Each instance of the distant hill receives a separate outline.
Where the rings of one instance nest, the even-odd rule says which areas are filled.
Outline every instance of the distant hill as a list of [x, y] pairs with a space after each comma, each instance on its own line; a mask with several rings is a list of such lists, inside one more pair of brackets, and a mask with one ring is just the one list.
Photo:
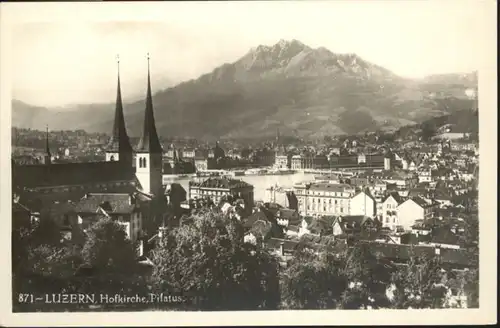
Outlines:
[[479, 132], [479, 123], [478, 110], [465, 109], [456, 111], [449, 114], [430, 118], [420, 123], [409, 126], [405, 126], [400, 128], [396, 131], [396, 135], [403, 137], [415, 133], [429, 127], [438, 134], [441, 133], [444, 128], [449, 128], [452, 132], [463, 133], [469, 133], [476, 136]]
[[461, 110], [448, 115], [432, 118], [424, 122], [424, 124], [430, 124], [438, 128], [445, 126], [449, 126], [449, 127], [453, 132], [464, 133], [479, 133], [479, 122], [478, 111], [474, 110]]
[[[307, 138], [321, 137], [328, 135], [357, 133], [381, 129], [390, 130], [405, 125], [421, 122], [429, 118], [473, 107], [473, 101], [464, 94], [466, 90], [477, 85], [477, 74], [464, 75], [456, 74], [433, 76], [420, 80], [413, 80], [400, 77], [388, 70], [365, 60], [354, 54], [336, 54], [323, 47], [314, 49], [296, 40], [281, 40], [273, 46], [261, 45], [251, 50], [233, 63], [226, 63], [195, 80], [188, 81], [158, 92], [154, 96], [155, 115], [159, 132], [163, 137], [180, 136], [192, 136], [200, 139], [233, 138], [248, 138], [254, 136], [274, 136], [277, 128], [285, 135]], [[114, 104], [83, 105], [73, 112], [49, 110], [13, 101], [13, 126], [34, 128], [49, 121], [52, 128], [80, 128], [93, 132], [110, 132], [112, 124]], [[125, 116], [130, 135], [138, 135], [142, 127], [144, 99], [125, 104]]]

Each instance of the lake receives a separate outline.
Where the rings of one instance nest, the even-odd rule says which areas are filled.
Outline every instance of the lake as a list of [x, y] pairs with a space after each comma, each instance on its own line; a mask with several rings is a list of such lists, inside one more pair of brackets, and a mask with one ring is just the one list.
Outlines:
[[[292, 174], [278, 175], [260, 175], [238, 176], [234, 179], [240, 179], [254, 186], [254, 197], [255, 201], [269, 201], [271, 197], [266, 193], [266, 189], [277, 184], [279, 186], [285, 188], [291, 188], [295, 184], [300, 182], [314, 180], [314, 175], [309, 173], [297, 172]], [[181, 184], [184, 189], [189, 193], [189, 181], [193, 181], [196, 179], [208, 179], [206, 178], [178, 178], [173, 181]]]

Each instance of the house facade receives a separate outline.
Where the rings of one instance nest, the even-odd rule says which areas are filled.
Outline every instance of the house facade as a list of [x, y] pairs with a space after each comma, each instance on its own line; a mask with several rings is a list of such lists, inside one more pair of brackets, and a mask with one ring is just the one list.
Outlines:
[[245, 212], [249, 214], [254, 204], [254, 186], [241, 180], [216, 177], [218, 178], [209, 178], [201, 182], [189, 181], [189, 198], [193, 199], [209, 197], [217, 204], [224, 197], [231, 196], [235, 198], [243, 199]]
[[390, 229], [395, 231], [399, 223], [398, 216], [398, 207], [402, 202], [402, 200], [398, 193], [392, 193], [385, 198], [382, 203], [381, 215], [381, 219], [383, 227], [391, 228]]
[[274, 163], [275, 168], [283, 169], [287, 169], [290, 168], [290, 164], [291, 164], [289, 160], [289, 156], [285, 154], [277, 154], [275, 158], [275, 165]]
[[424, 220], [432, 218], [433, 210], [433, 206], [421, 198], [419, 197], [415, 197], [409, 199], [405, 201], [397, 207], [397, 216], [396, 218], [397, 226], [401, 226], [405, 230], [410, 230], [417, 220]]
[[293, 155], [291, 159], [291, 169], [294, 170], [300, 170], [301, 168], [302, 163], [302, 159], [300, 155]]
[[352, 196], [350, 200], [349, 215], [362, 215], [370, 217], [374, 217], [376, 214], [376, 204], [374, 199], [367, 191], [362, 191]]
[[206, 158], [202, 157], [197, 157], [199, 158], [194, 158], [194, 163], [196, 171], [204, 171], [208, 170], [208, 161]]
[[294, 192], [298, 200], [299, 213], [303, 215], [348, 215], [350, 212], [350, 198], [354, 195], [355, 191], [352, 186], [344, 184], [335, 184], [320, 182], [322, 183], [313, 183], [294, 185]]
[[423, 169], [418, 172], [418, 181], [419, 183], [426, 182], [430, 182], [433, 180], [432, 177], [432, 171], [429, 167], [429, 169]]
[[76, 214], [79, 228], [84, 232], [94, 223], [104, 216], [114, 220], [124, 227], [127, 236], [133, 243], [137, 240], [143, 227], [143, 218], [138, 201], [134, 195], [128, 194], [88, 194], [77, 203], [74, 210]]

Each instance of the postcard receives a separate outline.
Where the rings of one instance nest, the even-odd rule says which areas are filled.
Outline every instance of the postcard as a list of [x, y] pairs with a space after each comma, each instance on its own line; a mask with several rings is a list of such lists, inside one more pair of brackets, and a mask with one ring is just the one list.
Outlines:
[[2, 269], [2, 324], [9, 326], [63, 325], [106, 326], [264, 325], [483, 324], [496, 322], [496, 246], [496, 185], [496, 33], [493, 1], [238, 1], [234, 2], [1, 3], [1, 155]]

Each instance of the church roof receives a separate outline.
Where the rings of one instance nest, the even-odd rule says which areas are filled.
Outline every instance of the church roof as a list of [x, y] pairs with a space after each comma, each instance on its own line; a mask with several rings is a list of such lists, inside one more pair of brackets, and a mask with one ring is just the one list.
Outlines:
[[75, 211], [79, 213], [96, 213], [99, 207], [100, 207], [108, 213], [123, 214], [127, 214], [132, 212], [135, 208], [135, 204], [134, 199], [130, 199], [133, 196], [125, 193], [121, 194], [109, 193], [103, 193], [101, 194], [90, 194], [86, 197], [82, 199], [77, 203], [75, 207]]
[[113, 127], [112, 136], [106, 148], [107, 151], [112, 152], [123, 152], [132, 153], [132, 148], [126, 130], [121, 93], [120, 78], [119, 72], [118, 71], [117, 94], [115, 112], [114, 123]]
[[118, 162], [98, 162], [76, 163], [53, 164], [47, 165], [21, 165], [13, 164], [12, 171], [12, 182], [13, 186], [25, 187], [28, 188], [79, 185], [83, 185], [97, 183], [103, 183], [115, 181], [133, 181], [135, 178], [135, 173], [132, 167], [128, 167], [117, 161]]
[[149, 56], [148, 58], [148, 74], [147, 87], [146, 104], [144, 120], [143, 131], [137, 147], [137, 152], [158, 153], [162, 153], [162, 147], [156, 130], [154, 114], [152, 97], [151, 90], [150, 73], [149, 66]]

